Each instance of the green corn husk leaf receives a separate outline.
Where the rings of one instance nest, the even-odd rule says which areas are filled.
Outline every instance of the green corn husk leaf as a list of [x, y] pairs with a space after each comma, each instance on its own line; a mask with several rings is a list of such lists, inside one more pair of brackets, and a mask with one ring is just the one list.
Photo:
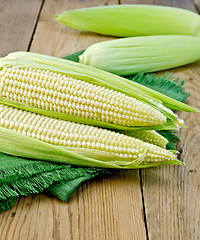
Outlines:
[[112, 5], [110, 6], [105, 6], [86, 8], [72, 10], [66, 11], [60, 14], [55, 15], [55, 19], [61, 23], [67, 26], [78, 30], [95, 32], [101, 34], [114, 36], [121, 37], [142, 36], [153, 35], [187, 35], [200, 36], [200, 16], [197, 14], [190, 11], [178, 8], [161, 6], [145, 5]]
[[21, 66], [23, 66], [23, 60], [29, 62], [30, 66], [37, 66], [37, 64], [44, 64], [45, 69], [55, 69], [60, 72], [71, 76], [77, 77], [82, 80], [86, 81], [102, 86], [121, 92], [129, 96], [137, 98], [142, 101], [146, 102], [153, 106], [152, 102], [146, 100], [148, 98], [156, 101], [160, 101], [163, 105], [167, 104], [168, 106], [171, 105], [173, 110], [179, 110], [189, 112], [199, 112], [194, 108], [165, 95], [138, 83], [130, 81], [127, 79], [89, 66], [64, 59], [53, 57], [36, 53], [24, 52], [15, 52], [8, 55], [4, 60], [0, 61], [0, 67], [6, 63], [2, 63], [7, 60], [9, 66], [9, 58], [12, 63], [13, 59], [20, 60], [20, 62], [15, 63], [16, 65], [21, 62]]
[[[156, 91], [161, 93], [169, 97], [179, 101], [182, 102], [186, 100], [191, 94], [185, 90], [184, 85], [184, 81], [177, 77], [169, 73], [167, 73], [161, 76], [156, 75], [152, 73], [143, 74], [141, 73], [139, 74], [132, 75], [128, 76], [125, 76], [125, 78], [145, 86]], [[79, 62], [79, 56], [83, 54], [85, 50], [83, 50], [77, 52], [73, 54], [71, 54], [63, 58], [64, 59]], [[173, 110], [171, 105], [167, 107]]]
[[[139, 130], [143, 129], [145, 130], [154, 129], [158, 130], [171, 129], [176, 129], [178, 125], [178, 122], [175, 116], [169, 113], [164, 111], [155, 105], [153, 103], [153, 107], [159, 110], [164, 114], [166, 115], [168, 119], [166, 123], [162, 125], [148, 126], [140, 127], [129, 127], [117, 125], [118, 124], [109, 123], [97, 120], [90, 119], [74, 115], [66, 114], [67, 113], [56, 112], [38, 108], [33, 106], [27, 105], [26, 103], [18, 102], [6, 98], [2, 96], [0, 96], [0, 103], [25, 110], [45, 115], [62, 119], [90, 125], [107, 128], [111, 129], [124, 130], [130, 130], [128, 129]], [[14, 66], [20, 66], [33, 67], [33, 63], [25, 61], [10, 60], [6, 60], [6, 61], [0, 63], [0, 66], [7, 66], [11, 65]], [[48, 70], [53, 70], [54, 72], [61, 73], [66, 72], [59, 68], [40, 64], [36, 63], [34, 63], [34, 67], [36, 68]], [[76, 73], [72, 73], [69, 71], [67, 71], [67, 74], [74, 77]], [[80, 80], [83, 76], [77, 76]], [[148, 100], [144, 98], [145, 102], [147, 102], [148, 104]], [[140, 101], [141, 100], [142, 96], [139, 96]], [[151, 101], [150, 104], [152, 105]]]
[[[66, 169], [66, 178], [72, 180], [63, 180], [53, 184], [48, 189], [51, 193], [62, 201], [66, 201], [73, 191], [84, 181], [90, 179], [96, 175], [100, 174], [100, 177], [112, 172], [101, 168], [92, 168], [75, 167], [71, 165], [63, 165], [51, 163], [52, 162], [38, 161], [36, 165], [34, 160], [30, 161], [29, 159], [20, 158], [0, 153], [0, 160], [4, 160], [6, 168], [3, 168], [1, 162], [0, 180], [1, 184], [5, 181], [9, 182], [9, 187], [13, 189], [13, 182], [15, 187], [15, 192], [10, 193], [9, 198], [8, 195], [4, 201], [1, 195], [0, 206], [0, 212], [11, 208], [15, 203], [20, 195], [27, 196], [27, 189], [22, 192], [16, 194], [17, 189], [15, 182], [22, 178], [26, 177], [26, 183], [28, 180], [27, 188], [29, 189], [35, 189], [29, 186], [38, 186], [37, 183], [41, 186], [42, 181], [42, 189], [37, 188], [37, 192], [43, 190], [46, 185], [51, 181], [45, 171], [53, 170], [55, 167], [55, 165], [59, 167], [61, 172]], [[145, 75], [143, 80], [141, 75], [136, 79], [134, 78], [138, 75], [132, 77], [134, 81], [137, 80], [141, 81], [142, 79], [142, 84], [146, 85], [151, 88], [156, 89], [156, 86], [160, 84], [160, 80], [163, 84], [163, 89], [168, 90], [167, 95], [173, 98], [177, 96], [173, 94], [173, 90], [169, 84], [164, 84], [166, 81], [169, 82], [170, 84], [170, 75], [168, 81], [163, 77], [163, 79], [159, 79], [152, 74], [148, 74], [149, 76], [147, 80]], [[78, 62], [78, 56], [84, 52], [82, 51], [79, 52], [65, 57], [63, 57], [69, 60]], [[185, 95], [182, 88], [177, 88], [175, 92], [179, 91], [179, 95]], [[165, 135], [169, 141], [168, 145], [172, 143], [172, 139]], [[150, 76], [153, 80], [149, 86], [148, 80]], [[164, 132], [168, 135], [169, 131], [161, 131], [160, 134]], [[0, 195], [2, 194], [3, 188], [2, 190], [0, 186]], [[38, 175], [38, 180], [36, 183], [35, 179]], [[20, 186], [24, 185], [22, 179]], [[52, 181], [56, 181], [55, 175]], [[46, 178], [45, 182], [40, 180], [43, 179]], [[33, 190], [28, 194], [33, 194]], [[5, 195], [8, 191], [4, 192]], [[61, 175], [59, 172], [59, 178]], [[29, 177], [33, 175], [33, 178]]]
[[142, 37], [128, 38], [118, 39], [96, 43], [87, 48], [85, 52], [80, 56], [80, 63], [92, 66], [121, 76], [132, 75], [130, 74], [153, 72], [172, 68], [188, 64], [192, 62], [200, 60], [200, 37], [184, 36], [173, 36], [158, 36]]
[[197, 110], [185, 104], [179, 102], [155, 91], [139, 84], [109, 73], [91, 67], [65, 60], [57, 58], [34, 53], [20, 52], [9, 54], [6, 58], [1, 60], [0, 67], [9, 66], [22, 66], [38, 68], [52, 71], [74, 77], [83, 80], [115, 90], [119, 91], [144, 102], [150, 105], [164, 114], [167, 118], [166, 124], [148, 127], [129, 127], [121, 126], [114, 124], [71, 115], [44, 110], [31, 107], [23, 103], [15, 102], [4, 98], [0, 96], [0, 103], [42, 114], [67, 120], [102, 127], [113, 129], [124, 130], [140, 130], [142, 129], [147, 130], [151, 129], [160, 130], [172, 129], [171, 130], [177, 129], [177, 124], [179, 124], [175, 115], [164, 110], [159, 108], [155, 103], [156, 101], [165, 102], [168, 106], [171, 105], [173, 109], [176, 109], [188, 111], [192, 111], [196, 112]]
[[116, 155], [98, 150], [81, 148], [67, 147], [62, 147], [46, 143], [36, 139], [29, 137], [23, 135], [4, 128], [0, 127], [0, 152], [20, 157], [49, 161], [60, 163], [78, 165], [78, 166], [95, 167], [126, 169], [144, 168], [163, 165], [182, 165], [183, 163], [178, 160], [174, 154], [174, 160], [166, 161], [151, 163], [143, 163], [145, 159], [146, 154], [145, 150], [142, 155], [135, 160], [131, 162], [129, 158], [120, 157], [120, 156], [116, 158]]

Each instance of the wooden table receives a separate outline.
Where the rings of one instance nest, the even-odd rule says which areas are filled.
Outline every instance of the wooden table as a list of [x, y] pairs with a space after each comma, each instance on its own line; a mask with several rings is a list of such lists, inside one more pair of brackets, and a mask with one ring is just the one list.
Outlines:
[[[80, 187], [70, 198], [67, 204], [43, 194], [22, 198], [18, 202], [11, 210], [0, 214], [0, 240], [28, 239], [37, 240], [63, 239], [108, 240], [142, 240], [146, 239], [171, 240], [191, 240], [200, 239], [200, 126], [200, 118], [198, 114], [180, 112], [180, 117], [184, 119], [188, 128], [180, 131], [180, 137], [183, 141], [178, 146], [182, 159], [187, 163], [186, 167], [179, 166], [168, 166], [142, 170], [119, 171], [116, 175], [99, 180], [89, 182]], [[108, 39], [108, 37], [73, 30], [59, 24], [53, 19], [53, 15], [68, 9], [102, 5], [133, 3], [167, 5], [185, 8], [194, 11], [200, 11], [200, 0], [127, 0], [41, 0], [0, 0], [0, 58], [13, 51], [25, 50], [47, 54], [59, 57], [84, 49], [96, 42]], [[193, 64], [171, 70], [175, 75], [180, 77], [186, 81], [186, 87], [192, 94], [187, 103], [195, 107], [200, 108], [200, 61]]]

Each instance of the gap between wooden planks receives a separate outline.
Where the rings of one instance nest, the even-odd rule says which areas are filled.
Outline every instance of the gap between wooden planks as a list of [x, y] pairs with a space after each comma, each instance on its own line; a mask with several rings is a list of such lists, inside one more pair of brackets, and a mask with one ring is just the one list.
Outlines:
[[[143, 191], [147, 231], [149, 239], [178, 239], [182, 240], [195, 239], [199, 239], [200, 233], [200, 205], [199, 201], [200, 195], [200, 169], [200, 165], [199, 160], [200, 156], [199, 143], [200, 136], [199, 125], [200, 125], [199, 114], [187, 113], [180, 112], [179, 116], [185, 120], [185, 124], [189, 127], [180, 131], [180, 138], [182, 142], [177, 145], [178, 149], [181, 153], [181, 159], [186, 163], [186, 167], [167, 166], [163, 168], [156, 168], [141, 170], [142, 187]], [[200, 62], [174, 69], [168, 71], [186, 81], [186, 88], [192, 95], [187, 101], [188, 104], [199, 109], [200, 105]], [[143, 1], [121, 0], [121, 4], [136, 3], [140, 3], [164, 5], [184, 8], [193, 11], [200, 10], [200, 1], [195, 0], [195, 6], [191, 0], [177, 1], [179, 0], [167, 1], [158, 0], [156, 1]], [[164, 70], [161, 74], [165, 74]]]
[[[66, 239], [66, 235], [70, 239], [133, 239], [146, 239], [146, 234], [145, 225], [143, 219], [143, 209], [139, 175], [138, 169], [135, 171], [120, 171], [114, 176], [97, 181], [93, 181], [86, 184], [79, 188], [73, 195], [67, 203], [63, 203], [55, 199], [51, 199], [43, 194], [33, 197], [21, 198], [15, 208], [7, 212], [0, 215], [2, 222], [2, 233], [0, 233], [1, 238], [16, 239], [20, 238], [25, 239], [29, 238], [32, 239]], [[102, 41], [110, 38], [89, 33], [83, 33], [64, 27], [53, 20], [53, 15], [66, 9], [70, 9], [108, 4], [117, 4], [116, 0], [108, 1], [61, 1], [45, 0], [34, 35], [30, 45], [30, 51], [43, 53], [60, 57], [79, 50], [84, 49], [95, 42]], [[12, 212], [16, 212], [15, 217], [11, 218]]]

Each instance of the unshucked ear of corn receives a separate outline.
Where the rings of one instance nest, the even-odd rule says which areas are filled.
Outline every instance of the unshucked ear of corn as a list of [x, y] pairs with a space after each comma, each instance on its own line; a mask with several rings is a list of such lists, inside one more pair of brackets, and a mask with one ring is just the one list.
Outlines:
[[109, 41], [101, 42], [94, 44], [87, 48], [85, 52], [80, 56], [80, 63], [92, 66], [121, 76], [129, 75], [137, 73], [153, 72], [168, 69], [180, 66], [196, 61], [200, 60], [200, 37], [184, 36], [170, 36], [161, 36], [139, 37], [118, 39]]
[[122, 168], [127, 169], [142, 168], [163, 165], [174, 164], [181, 165], [182, 163], [176, 159], [176, 157], [173, 153], [162, 148], [126, 135], [95, 127], [62, 120], [29, 112], [15, 108], [0, 104], [0, 150], [1, 152], [17, 156], [48, 161], [54, 161], [68, 164], [72, 164], [84, 166], [102, 167], [109, 168]]
[[147, 5], [113, 5], [107, 6], [95, 7], [71, 10], [55, 15], [56, 20], [67, 26], [78, 30], [95, 32], [100, 34], [116, 36], [121, 37], [144, 36], [151, 35], [187, 35], [200, 36], [200, 16], [197, 14], [190, 11], [178, 8], [170, 7]]
[[182, 121], [171, 111], [163, 105], [171, 106], [174, 109], [189, 111], [196, 111], [195, 109], [141, 85], [103, 71], [87, 66], [69, 61], [34, 53], [18, 52], [9, 55], [0, 61], [0, 103], [45, 115], [75, 122], [124, 131], [131, 130], [154, 130], [175, 129], [183, 126]]

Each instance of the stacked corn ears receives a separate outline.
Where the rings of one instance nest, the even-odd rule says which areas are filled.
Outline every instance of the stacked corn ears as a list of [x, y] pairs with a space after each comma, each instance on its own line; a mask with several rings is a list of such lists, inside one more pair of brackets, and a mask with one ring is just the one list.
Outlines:
[[101, 34], [127, 38], [96, 43], [88, 47], [84, 53], [80, 57], [80, 63], [86, 64], [121, 76], [125, 76], [137, 73], [153, 72], [172, 68], [200, 60], [200, 49], [199, 45], [200, 39], [200, 16], [194, 12], [178, 8], [163, 6], [130, 4], [128, 5], [114, 5], [77, 9], [66, 11], [60, 14], [55, 15], [56, 20], [67, 26], [78, 30], [95, 32]]
[[92, 67], [57, 58], [34, 53], [18, 52], [10, 54], [0, 61], [0, 151], [12, 155], [35, 159], [85, 166], [132, 169], [171, 164], [183, 164], [176, 157], [176, 152], [165, 150], [167, 140], [154, 130], [172, 130], [184, 127], [184, 122], [168, 108], [185, 111], [196, 112], [198, 111], [191, 107], [141, 85]]

